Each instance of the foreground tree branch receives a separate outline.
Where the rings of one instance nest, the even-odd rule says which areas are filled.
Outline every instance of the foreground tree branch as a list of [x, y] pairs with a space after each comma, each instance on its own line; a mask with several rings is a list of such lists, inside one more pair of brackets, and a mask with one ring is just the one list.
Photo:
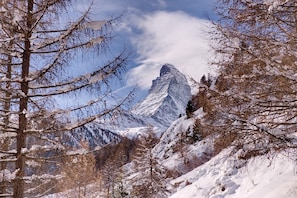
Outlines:
[[[75, 1], [67, 0], [16, 0], [10, 1], [0, 0], [0, 22], [1, 26], [0, 35], [0, 93], [1, 97], [0, 104], [0, 139], [1, 143], [0, 152], [0, 197], [3, 196], [19, 198], [31, 196], [40, 196], [53, 190], [49, 185], [60, 176], [48, 173], [47, 169], [58, 161], [49, 159], [61, 158], [66, 152], [60, 141], [64, 133], [106, 116], [110, 116], [121, 111], [121, 106], [126, 104], [131, 98], [132, 93], [112, 101], [112, 88], [109, 84], [113, 78], [118, 78], [124, 70], [129, 55], [124, 49], [108, 61], [99, 59], [102, 51], [106, 48], [111, 37], [114, 19], [94, 19], [89, 16], [93, 3], [79, 16], [75, 10], [73, 10]], [[87, 60], [92, 53], [98, 54], [97, 64], [93, 66], [86, 66], [82, 63], [81, 67], [86, 67], [83, 74], [75, 71], [84, 56]], [[74, 97], [80, 102], [67, 105], [60, 105], [58, 100]], [[47, 179], [43, 185], [39, 185], [39, 179]], [[78, 100], [82, 95], [87, 97], [83, 100]], [[57, 22], [63, 18], [70, 20]]]

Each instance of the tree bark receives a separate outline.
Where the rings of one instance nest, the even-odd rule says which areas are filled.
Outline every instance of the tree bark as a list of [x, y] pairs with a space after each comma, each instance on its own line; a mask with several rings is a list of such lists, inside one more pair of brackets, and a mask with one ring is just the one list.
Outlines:
[[27, 128], [27, 119], [26, 115], [28, 108], [28, 82], [27, 78], [29, 74], [30, 63], [31, 53], [30, 49], [31, 45], [30, 40], [31, 35], [31, 31], [33, 16], [32, 18], [33, 8], [33, 0], [27, 0], [27, 14], [26, 29], [24, 41], [24, 48], [22, 64], [22, 73], [21, 92], [19, 108], [19, 126], [17, 134], [17, 153], [16, 166], [16, 170], [18, 170], [17, 175], [16, 181], [14, 187], [14, 198], [24, 198], [24, 187], [25, 181], [24, 183], [25, 169], [25, 154], [21, 150], [26, 147], [26, 136], [25, 131]]

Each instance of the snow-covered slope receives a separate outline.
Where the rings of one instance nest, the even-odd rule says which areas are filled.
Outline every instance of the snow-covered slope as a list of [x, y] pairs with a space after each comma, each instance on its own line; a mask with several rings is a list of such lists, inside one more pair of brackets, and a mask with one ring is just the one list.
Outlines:
[[191, 136], [190, 136], [195, 120], [203, 115], [201, 109], [196, 111], [193, 118], [188, 119], [184, 116], [173, 122], [171, 126], [165, 131], [160, 139], [159, 143], [154, 147], [153, 152], [154, 156], [156, 156], [164, 166], [171, 170], [175, 172], [175, 174], [181, 175], [186, 173], [196, 167], [204, 163], [210, 159], [213, 151], [213, 146], [211, 141], [201, 141], [191, 142]]
[[90, 148], [91, 149], [102, 147], [108, 144], [120, 142], [122, 138], [122, 136], [112, 131], [105, 128], [102, 128], [100, 124], [95, 121], [95, 122], [90, 123], [66, 133], [63, 138], [65, 138], [63, 142], [72, 147], [77, 147], [86, 146], [82, 144], [87, 144]]
[[194, 113], [194, 118], [186, 119], [185, 116], [175, 121], [163, 134], [159, 142], [153, 150], [153, 154], [159, 158], [161, 163], [170, 170], [179, 176], [172, 180], [168, 186], [172, 193], [169, 197], [172, 198], [297, 198], [297, 171], [296, 152], [292, 151], [287, 151], [259, 156], [249, 159], [242, 159], [243, 154], [241, 150], [235, 152], [231, 147], [227, 148], [214, 157], [213, 154], [213, 137], [206, 138], [201, 141], [189, 144], [186, 139], [188, 134], [193, 128], [194, 120], [200, 118], [203, 114], [202, 110], [200, 109]]
[[231, 155], [229, 148], [207, 162], [188, 173], [172, 181], [172, 184], [180, 184], [176, 191], [170, 198], [297, 198], [297, 187], [296, 164], [290, 160], [282, 153], [277, 154], [272, 158], [268, 156], [259, 156], [246, 161], [237, 159], [237, 155]]

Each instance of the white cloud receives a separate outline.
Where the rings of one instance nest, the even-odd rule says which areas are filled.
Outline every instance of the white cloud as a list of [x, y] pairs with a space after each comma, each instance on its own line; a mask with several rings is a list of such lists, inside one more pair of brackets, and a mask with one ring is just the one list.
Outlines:
[[141, 33], [133, 38], [132, 42], [136, 47], [139, 56], [138, 59], [139, 66], [131, 70], [128, 74], [128, 85], [133, 85], [137, 84], [140, 88], [145, 89], [149, 88], [153, 79], [157, 77], [161, 66], [165, 63], [169, 63], [174, 65], [182, 72], [198, 80], [204, 74], [209, 73], [208, 60], [210, 50], [208, 38], [207, 36], [211, 23], [207, 21], [193, 17], [183, 12], [172, 12], [161, 11], [146, 15], [135, 22], [137, 27]]

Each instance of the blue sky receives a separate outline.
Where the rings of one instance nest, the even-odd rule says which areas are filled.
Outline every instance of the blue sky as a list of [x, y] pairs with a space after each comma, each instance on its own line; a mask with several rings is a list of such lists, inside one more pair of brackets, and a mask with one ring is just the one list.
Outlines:
[[210, 48], [207, 34], [211, 24], [209, 20], [214, 18], [214, 13], [213, 8], [216, 0], [95, 0], [93, 12], [98, 18], [108, 18], [117, 16], [123, 14], [123, 17], [118, 27], [117, 32], [119, 36], [114, 42], [128, 46], [133, 54], [129, 64], [127, 73], [124, 77], [124, 84], [122, 89], [125, 90], [137, 85], [141, 90], [145, 91], [150, 88], [152, 80], [158, 77], [160, 68], [164, 63], [169, 63], [174, 65], [182, 72], [188, 76], [199, 80], [202, 75], [210, 72], [210, 68], [207, 66], [210, 56]]

